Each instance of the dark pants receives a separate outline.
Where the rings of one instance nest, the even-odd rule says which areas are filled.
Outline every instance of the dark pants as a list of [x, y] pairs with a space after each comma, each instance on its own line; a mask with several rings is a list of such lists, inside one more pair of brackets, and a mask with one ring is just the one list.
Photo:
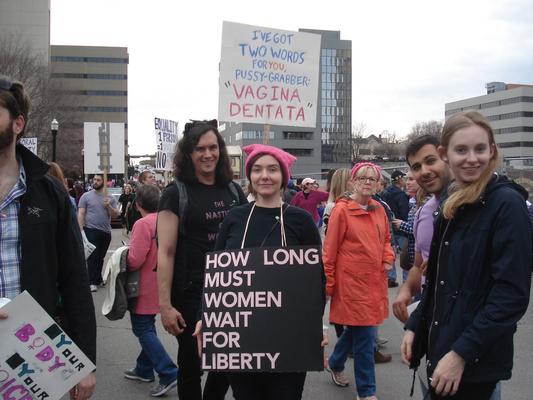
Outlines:
[[89, 284], [94, 285], [99, 285], [102, 281], [102, 270], [104, 261], [111, 239], [111, 233], [91, 228], [84, 228], [85, 233], [89, 242], [93, 244], [96, 248], [87, 260], [87, 264], [89, 279]]
[[301, 400], [306, 376], [306, 372], [294, 372], [292, 373], [228, 373], [229, 379], [235, 400]]
[[186, 291], [178, 296], [173, 303], [174, 307], [181, 313], [187, 325], [184, 331], [176, 337], [179, 345], [177, 360], [179, 372], [178, 375], [178, 396], [180, 400], [202, 400], [201, 379], [202, 373], [200, 359], [198, 355], [197, 343], [196, 338], [192, 336], [196, 325], [201, 298], [201, 291]]
[[337, 338], [340, 338], [345, 329], [344, 325], [341, 325], [333, 323], [335, 330]]
[[431, 399], [434, 400], [489, 400], [493, 392], [497, 382], [491, 382], [493, 383], [460, 384], [458, 392], [454, 396], [450, 396], [444, 397], [436, 395], [432, 387], [431, 390]]
[[203, 396], [203, 400], [224, 400], [230, 385], [229, 382], [228, 373], [223, 372], [209, 371], [204, 387]]

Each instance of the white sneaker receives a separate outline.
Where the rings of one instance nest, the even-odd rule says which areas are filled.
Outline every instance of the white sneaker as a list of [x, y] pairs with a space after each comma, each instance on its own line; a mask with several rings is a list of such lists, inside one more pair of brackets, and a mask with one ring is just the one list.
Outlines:
[[98, 288], [96, 285], [90, 285], [90, 291], [93, 292], [97, 292]]
[[177, 386], [177, 380], [174, 380], [174, 381], [166, 385], [162, 384], [161, 383], [154, 387], [150, 390], [150, 395], [153, 397], [160, 397], [164, 395], [169, 391]]

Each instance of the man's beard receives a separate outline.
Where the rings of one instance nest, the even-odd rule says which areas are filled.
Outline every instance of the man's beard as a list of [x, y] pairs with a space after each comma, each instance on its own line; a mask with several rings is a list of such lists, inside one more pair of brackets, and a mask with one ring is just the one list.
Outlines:
[[95, 183], [93, 185], [93, 189], [98, 190], [99, 190], [103, 187], [103, 183], [99, 184], [99, 185]]
[[0, 152], [2, 152], [11, 146], [15, 139], [15, 135], [10, 121], [10, 123], [8, 126], [4, 131], [0, 132]]

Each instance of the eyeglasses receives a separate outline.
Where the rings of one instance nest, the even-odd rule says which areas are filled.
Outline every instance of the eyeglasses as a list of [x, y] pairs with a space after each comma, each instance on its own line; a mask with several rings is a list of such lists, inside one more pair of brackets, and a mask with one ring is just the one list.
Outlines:
[[377, 179], [372, 177], [357, 177], [356, 180], [362, 183], [368, 182], [367, 181], [371, 183], [376, 183], [377, 181]]
[[6, 76], [0, 76], [0, 90], [7, 91], [8, 91], [11, 89], [12, 85], [12, 81]]

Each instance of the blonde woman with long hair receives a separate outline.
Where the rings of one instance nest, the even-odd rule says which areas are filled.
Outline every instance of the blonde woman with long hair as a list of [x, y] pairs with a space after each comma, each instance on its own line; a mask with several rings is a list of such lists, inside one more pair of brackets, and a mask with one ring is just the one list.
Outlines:
[[420, 365], [420, 359], [426, 354], [431, 399], [489, 399], [497, 382], [511, 378], [513, 359], [513, 337], [520, 319], [526, 311], [529, 299], [531, 272], [531, 229], [526, 207], [527, 194], [522, 187], [495, 173], [498, 163], [498, 152], [493, 131], [487, 119], [477, 112], [469, 111], [452, 116], [444, 124], [439, 155], [449, 166], [455, 178], [448, 191], [448, 197], [437, 217], [428, 261], [427, 286], [419, 305], [408, 321], [401, 349], [403, 360], [415, 369]]
[[331, 181], [329, 194], [328, 201], [325, 208], [323, 217], [325, 232], [327, 229], [327, 225], [333, 208], [335, 204], [336, 199], [342, 195], [353, 190], [353, 186], [351, 182], [351, 171], [346, 168], [341, 168], [336, 170], [332, 177]]

